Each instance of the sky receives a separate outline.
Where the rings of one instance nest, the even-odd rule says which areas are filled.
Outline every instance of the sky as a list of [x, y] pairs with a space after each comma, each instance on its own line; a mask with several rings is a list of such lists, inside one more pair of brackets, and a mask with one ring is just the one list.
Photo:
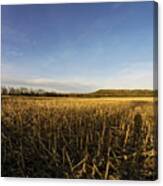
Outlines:
[[91, 92], [100, 89], [153, 89], [153, 13], [154, 3], [152, 2], [134, 2], [123, 3], [117, 2], [113, 3], [75, 4], [55, 4], [33, 5], [4, 5], [1, 9], [2, 29], [1, 33], [2, 39], [1, 50], [2, 85], [6, 86], [38, 88], [61, 92]]

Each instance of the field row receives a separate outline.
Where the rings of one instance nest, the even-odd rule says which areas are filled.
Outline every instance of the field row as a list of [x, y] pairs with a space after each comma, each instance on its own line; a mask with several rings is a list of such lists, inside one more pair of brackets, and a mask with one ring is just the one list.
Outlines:
[[118, 100], [98, 99], [58, 98], [48, 99], [21, 98], [9, 97], [2, 100], [2, 176], [46, 177], [71, 178], [109, 179], [129, 179], [148, 180], [157, 178], [157, 124], [155, 123], [156, 117], [152, 101], [142, 99], [133, 101], [129, 100]]

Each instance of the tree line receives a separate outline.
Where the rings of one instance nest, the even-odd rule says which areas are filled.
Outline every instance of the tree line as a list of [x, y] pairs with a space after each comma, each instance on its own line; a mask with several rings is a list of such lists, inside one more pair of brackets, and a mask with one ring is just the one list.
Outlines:
[[123, 89], [102, 89], [95, 91], [97, 92], [85, 93], [62, 93], [46, 91], [42, 89], [33, 89], [21, 87], [20, 88], [10, 87], [3, 87], [5, 86], [1, 87], [1, 95], [21, 96], [38, 96], [57, 97], [146, 97], [157, 96], [157, 91], [149, 90], [141, 90], [137, 89], [133, 90]]

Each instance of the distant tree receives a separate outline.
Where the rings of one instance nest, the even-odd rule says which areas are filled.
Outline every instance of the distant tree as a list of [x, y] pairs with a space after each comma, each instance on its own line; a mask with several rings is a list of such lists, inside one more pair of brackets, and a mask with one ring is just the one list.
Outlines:
[[16, 89], [12, 87], [10, 87], [9, 90], [9, 95], [15, 95], [16, 93]]
[[6, 87], [2, 87], [1, 90], [1, 94], [4, 95], [8, 95], [8, 89]]
[[20, 94], [22, 95], [26, 95], [30, 92], [29, 91], [27, 88], [23, 87], [21, 87], [20, 90]]
[[46, 92], [42, 89], [38, 89], [37, 92], [39, 95], [44, 95], [45, 93]]

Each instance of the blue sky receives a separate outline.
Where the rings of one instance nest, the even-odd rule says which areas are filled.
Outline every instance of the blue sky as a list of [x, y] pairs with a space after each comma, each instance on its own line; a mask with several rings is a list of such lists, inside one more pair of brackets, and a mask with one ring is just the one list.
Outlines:
[[64, 92], [88, 92], [103, 88], [131, 88], [151, 89], [153, 86], [153, 14], [154, 2], [138, 2], [136, 3], [106, 3], [84, 4], [64, 4], [42, 5], [9, 5], [3, 6], [1, 11], [2, 17], [2, 85], [11, 86], [19, 86], [35, 88], [40, 88]]

